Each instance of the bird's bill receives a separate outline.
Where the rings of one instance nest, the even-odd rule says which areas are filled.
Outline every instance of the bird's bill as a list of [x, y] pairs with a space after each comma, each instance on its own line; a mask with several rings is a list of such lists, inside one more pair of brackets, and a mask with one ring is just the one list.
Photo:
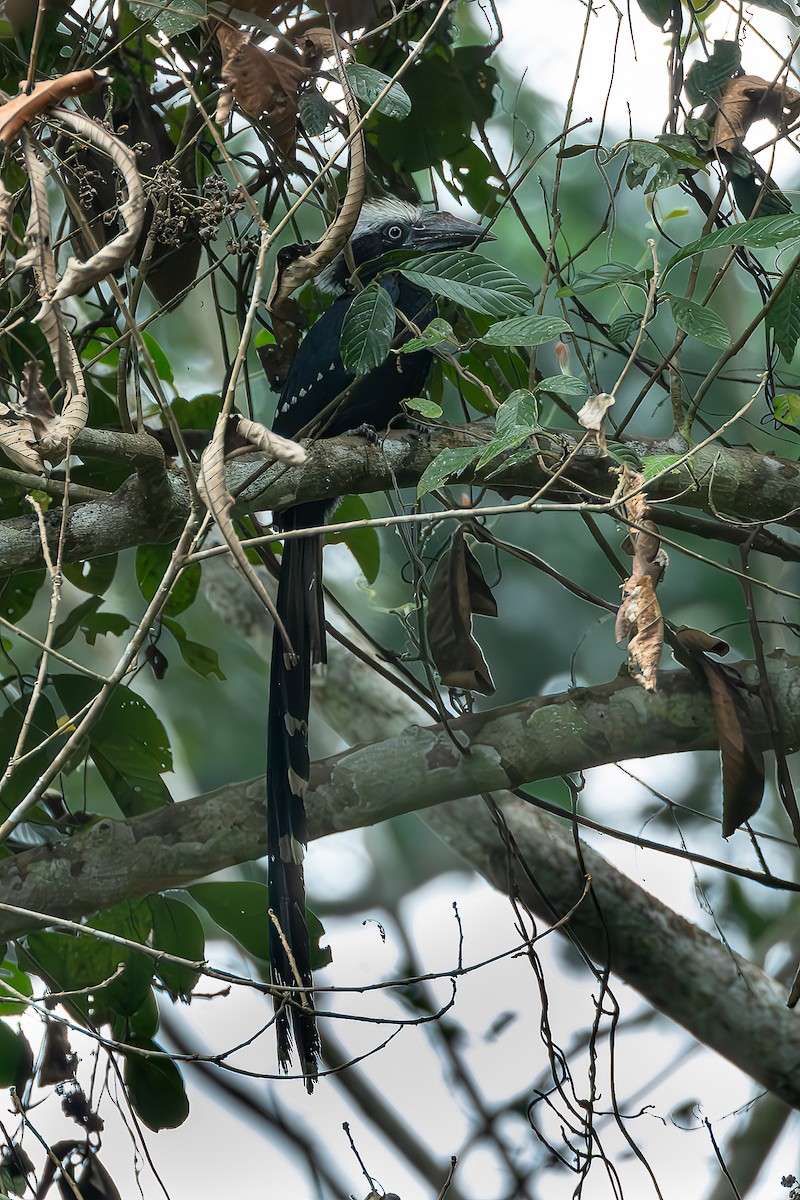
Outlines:
[[479, 241], [494, 241], [496, 237], [474, 222], [465, 220], [450, 213], [441, 211], [428, 212], [413, 223], [413, 249], [435, 251], [468, 247]]

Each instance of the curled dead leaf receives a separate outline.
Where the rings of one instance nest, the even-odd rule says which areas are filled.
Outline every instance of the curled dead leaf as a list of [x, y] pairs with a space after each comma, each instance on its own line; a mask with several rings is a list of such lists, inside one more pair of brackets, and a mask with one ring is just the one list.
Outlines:
[[306, 450], [297, 442], [277, 435], [261, 423], [240, 416], [236, 427], [238, 434], [254, 447], [267, 454], [276, 461], [281, 461], [290, 465], [299, 465], [306, 461], [308, 456]]
[[310, 71], [315, 73], [321, 68], [323, 61], [327, 58], [335, 57], [337, 44], [341, 51], [351, 50], [349, 43], [337, 35], [335, 38], [329, 27], [322, 26], [309, 28], [295, 39], [295, 43], [302, 56], [305, 67]]
[[751, 125], [758, 120], [767, 119], [777, 126], [790, 123], [800, 115], [800, 92], [781, 83], [775, 83], [753, 75], [743, 75], [730, 80], [727, 84], [719, 101], [708, 150], [721, 149], [731, 152], [740, 148]]
[[615, 402], [613, 395], [601, 393], [589, 397], [577, 415], [578, 423], [589, 431], [595, 433], [597, 442], [601, 449], [605, 450], [606, 441], [603, 427], [607, 411]]
[[654, 691], [657, 686], [657, 674], [664, 634], [663, 619], [655, 590], [666, 569], [667, 557], [662, 549], [657, 526], [651, 518], [644, 486], [644, 476], [624, 464], [621, 473], [623, 496], [621, 507], [630, 526], [627, 540], [632, 558], [631, 573], [623, 586], [623, 599], [616, 617], [615, 637], [618, 644], [628, 639], [628, 665], [631, 673], [647, 690]]
[[[20, 95], [12, 98], [0, 107], [0, 140], [6, 145], [11, 144], [30, 121], [46, 110], [61, 103], [64, 99], [87, 93], [109, 81], [106, 72], [87, 69], [69, 73], [56, 79], [36, 83], [29, 92], [22, 91]], [[19, 87], [24, 88], [24, 81]]]

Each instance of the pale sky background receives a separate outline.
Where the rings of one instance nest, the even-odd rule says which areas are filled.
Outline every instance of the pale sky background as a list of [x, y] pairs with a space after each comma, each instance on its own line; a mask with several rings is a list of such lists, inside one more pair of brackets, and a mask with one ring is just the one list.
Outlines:
[[[180, 1130], [145, 1137], [172, 1200], [235, 1195], [240, 1200], [312, 1200], [304, 1172], [296, 1172], [255, 1125], [220, 1106], [186, 1071], [192, 1114]], [[736, 1110], [752, 1098], [756, 1088], [724, 1061], [702, 1048], [631, 1106], [653, 1108], [629, 1126], [653, 1168], [666, 1200], [702, 1197], [718, 1175], [703, 1118], [710, 1117], [720, 1143], [734, 1127]], [[531, 1062], [543, 1068], [545, 1059], [538, 1037], [539, 1001], [531, 971], [525, 961], [508, 961], [480, 970], [460, 983], [455, 1015], [468, 1031], [467, 1059], [479, 1088], [496, 1099], [531, 1082]], [[446, 1079], [421, 1030], [408, 1029], [364, 1068], [372, 1080], [446, 1163], [451, 1153], [460, 1156], [457, 1180], [463, 1193], [477, 1200], [492, 1200], [501, 1185], [491, 1155], [462, 1145], [469, 1125], [451, 1101]], [[457, 934], [451, 903], [457, 901], [465, 935], [465, 961], [477, 962], [517, 943], [510, 904], [478, 880], [454, 872], [410, 898], [404, 915], [426, 969], [447, 971], [456, 962]], [[431, 1200], [433, 1193], [371, 1131], [334, 1082], [322, 1081], [311, 1099], [299, 1083], [281, 1083], [277, 1102], [326, 1145], [357, 1200], [368, 1190], [340, 1126], [349, 1120], [358, 1149], [376, 1180], [405, 1200]], [[512, 73], [522, 74], [562, 112], [573, 75], [586, 10], [575, 1], [497, 0], [506, 35], [500, 55]], [[639, 137], [659, 133], [666, 105], [665, 38], [632, 7], [637, 56], [633, 55], [626, 15], [620, 35], [617, 73], [608, 108], [608, 122], [616, 137], [625, 137], [630, 103]], [[350, 919], [326, 923], [336, 967], [319, 975], [318, 982], [355, 985], [391, 975], [400, 962], [401, 946], [390, 924], [383, 943], [376, 924]], [[693, 920], [709, 926], [696, 901], [691, 870], [683, 862], [596, 837], [597, 848], [635, 880]], [[628, 1099], [691, 1044], [691, 1039], [664, 1021], [642, 1034], [627, 1032], [619, 1038], [617, 1065], [618, 1097]], [[187, 1018], [205, 1046], [218, 1051], [256, 1031], [267, 1019], [263, 998], [237, 990], [227, 1000], [197, 1001], [176, 1015]], [[566, 973], [560, 946], [548, 937], [542, 947], [557, 1038], [564, 1047], [594, 1016], [589, 975]], [[306, 864], [310, 892], [331, 893], [368, 871], [366, 837], [353, 832], [311, 846]], [[609, 2], [591, 23], [590, 45], [575, 100], [575, 120], [600, 111], [618, 22]], [[107, 1103], [103, 1155], [128, 1199], [137, 1195], [132, 1140]], [[602, 796], [606, 822], [625, 821], [626, 804], [641, 797], [637, 786], [611, 766], [590, 773], [589, 795]], [[625, 1196], [640, 1199], [655, 1195], [641, 1166], [627, 1154], [610, 1121], [602, 1126], [609, 1154], [621, 1177]], [[783, 1139], [755, 1200], [783, 1197], [779, 1176], [799, 1169], [796, 1118], [792, 1140]], [[369, 1026], [343, 1025], [340, 1032], [352, 1054], [374, 1047], [383, 1031]], [[274, 1069], [273, 1037], [269, 1031], [240, 1061], [256, 1071]], [[751, 35], [745, 47], [746, 71], [772, 76], [776, 62]], [[572, 1193], [573, 1178], [552, 1172], [541, 1190], [544, 1200], [561, 1200]], [[44, 1135], [70, 1136], [52, 1102], [36, 1114]], [[759, 24], [779, 47], [788, 44], [785, 23], [759, 11]], [[626, 1017], [642, 1010], [637, 995], [615, 980], [612, 986]], [[612, 1196], [600, 1166], [592, 1172], [585, 1194], [593, 1200]], [[519, 1018], [492, 1040], [486, 1036], [496, 1017], [510, 1006], [520, 1010]], [[665, 772], [657, 760], [631, 766], [657, 786]], [[141, 1189], [147, 1200], [162, 1193], [142, 1162]], [[673, 1108], [696, 1095], [703, 1106], [672, 1120]], [[348, 1005], [390, 1012], [385, 998], [360, 1002], [349, 996]], [[219, 965], [246, 972], [246, 965], [229, 958], [223, 946]], [[174, 794], [193, 795], [193, 780], [185, 774]], [[519, 1126], [514, 1134], [535, 1149], [534, 1134]], [[265, 1094], [264, 1083], [243, 1081], [259, 1097]], [[729, 32], [724, 16], [717, 21], [716, 37]]]

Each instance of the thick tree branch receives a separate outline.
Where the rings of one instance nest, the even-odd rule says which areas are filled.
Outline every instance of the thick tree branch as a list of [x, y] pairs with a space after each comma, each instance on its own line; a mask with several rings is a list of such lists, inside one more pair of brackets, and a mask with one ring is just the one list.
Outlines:
[[[452, 730], [468, 754], [459, 754], [446, 730], [415, 727], [381, 744], [360, 747], [316, 765], [307, 799], [312, 837], [377, 822], [398, 813], [427, 808], [426, 821], [496, 885], [506, 890], [509, 859], [482, 801], [453, 799], [619, 759], [713, 747], [715, 736], [709, 700], [687, 671], [664, 673], [658, 694], [650, 696], [627, 679], [470, 715], [453, 722]], [[610, 956], [613, 969], [662, 1010], [794, 1106], [800, 1107], [800, 1017], [785, 1008], [785, 989], [657, 901], [588, 848], [583, 852], [603, 916], [585, 902], [572, 919], [574, 929], [600, 962]], [[104, 821], [62, 845], [31, 851], [0, 862], [0, 892], [7, 903], [57, 917], [76, 918], [132, 897], [175, 886], [264, 853], [263, 781], [260, 777], [128, 821]], [[569, 827], [530, 806], [509, 801], [509, 822], [545, 899], [533, 887], [524, 892], [527, 903], [547, 920], [570, 909], [584, 888]], [[770, 660], [771, 680], [790, 745], [800, 742], [800, 660], [781, 657]], [[15, 936], [38, 923], [7, 911], [2, 917], [3, 937]], [[768, 743], [769, 729], [756, 701], [750, 701], [754, 735]]]
[[[312, 448], [308, 462], [298, 469], [266, 464], [256, 455], [234, 459], [228, 467], [229, 485], [243, 510], [271, 509], [309, 500], [413, 486], [436, 455], [445, 448], [478, 445], [488, 440], [488, 425], [477, 423], [453, 429], [433, 429], [429, 436], [412, 431], [391, 432], [377, 446], [355, 437], [331, 439]], [[85, 430], [76, 441], [76, 452], [131, 462], [138, 470], [109, 500], [75, 505], [67, 516], [64, 561], [77, 561], [123, 550], [135, 545], [174, 541], [188, 516], [190, 495], [185, 479], [175, 467], [163, 472], [163, 452], [154, 438]], [[711, 515], [751, 523], [779, 521], [795, 528], [800, 522], [800, 464], [749, 451], [710, 445], [702, 449], [687, 463], [654, 481], [648, 488], [649, 501], [705, 511]], [[541, 488], [575, 443], [571, 433], [543, 436], [541, 456], [499, 471], [496, 463], [463, 478], [516, 494], [527, 495]], [[548, 491], [548, 500], [574, 504], [584, 500], [600, 503], [611, 498], [618, 480], [614, 462], [589, 449], [572, 463], [566, 477], [572, 485]], [[39, 535], [32, 519], [21, 517], [0, 523], [0, 572], [35, 569], [43, 563]], [[629, 439], [625, 443], [642, 457], [681, 453], [683, 447], [663, 440]], [[46, 515], [54, 540], [62, 519], [57, 507]], [[152, 474], [161, 470], [161, 486], [153, 488]], [[718, 520], [719, 536], [725, 538], [726, 526]]]

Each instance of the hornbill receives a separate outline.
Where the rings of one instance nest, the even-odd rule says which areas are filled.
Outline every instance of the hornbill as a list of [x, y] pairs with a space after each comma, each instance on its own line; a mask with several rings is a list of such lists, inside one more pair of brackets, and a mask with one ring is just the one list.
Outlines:
[[[276, 604], [292, 647], [289, 652], [277, 626], [273, 637], [268, 724], [267, 792], [271, 970], [273, 982], [282, 988], [294, 988], [289, 1000], [276, 1000], [279, 1063], [287, 1070], [294, 1040], [309, 1093], [316, 1079], [319, 1041], [312, 1003], [312, 979], [302, 860], [307, 837], [303, 798], [309, 779], [308, 727], [311, 667], [326, 660], [322, 581], [322, 535], [315, 534], [285, 541]], [[383, 429], [402, 412], [402, 403], [422, 391], [433, 360], [428, 350], [393, 356], [364, 376], [355, 377], [343, 366], [339, 346], [341, 329], [355, 293], [347, 288], [350, 271], [344, 251], [318, 276], [317, 287], [338, 297], [311, 328], [299, 348], [280, 394], [273, 430], [284, 436], [330, 437], [365, 427]], [[471, 246], [484, 232], [477, 224], [391, 198], [365, 203], [349, 243], [360, 281], [367, 283], [380, 272], [379, 258], [394, 249], [437, 251]], [[437, 314], [432, 295], [395, 270], [380, 277], [397, 310], [421, 329]], [[277, 529], [286, 532], [322, 526], [330, 503], [324, 501], [299, 504], [274, 515]], [[410, 336], [406, 324], [398, 317], [395, 329], [395, 345]]]

